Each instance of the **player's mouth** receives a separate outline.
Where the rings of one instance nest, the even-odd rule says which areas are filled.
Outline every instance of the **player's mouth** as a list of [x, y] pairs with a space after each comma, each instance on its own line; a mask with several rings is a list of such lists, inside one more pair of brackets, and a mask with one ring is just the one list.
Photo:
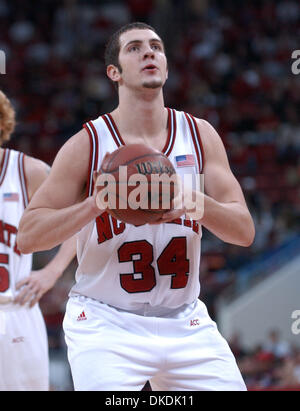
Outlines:
[[143, 68], [142, 71], [149, 72], [151, 73], [156, 71], [157, 70], [159, 69], [154, 65], [153, 64], [149, 64]]

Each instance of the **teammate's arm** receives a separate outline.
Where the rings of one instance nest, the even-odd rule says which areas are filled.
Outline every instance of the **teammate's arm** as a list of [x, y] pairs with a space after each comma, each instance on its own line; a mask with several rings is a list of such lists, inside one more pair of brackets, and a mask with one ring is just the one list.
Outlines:
[[56, 254], [46, 266], [39, 270], [33, 270], [28, 277], [23, 279], [16, 284], [16, 290], [20, 292], [15, 296], [14, 303], [23, 305], [29, 302], [29, 307], [31, 307], [39, 301], [44, 294], [54, 286], [57, 281], [62, 275], [73, 259], [76, 254], [76, 236], [73, 236], [62, 244]]
[[[31, 307], [40, 300], [41, 297], [51, 288], [52, 288], [58, 279], [63, 273], [75, 256], [76, 254], [76, 237], [73, 236], [62, 244], [56, 254], [46, 266], [40, 270], [35, 270], [31, 272], [29, 276], [23, 279], [16, 284], [16, 290], [20, 291], [15, 298], [14, 302], [21, 305], [30, 302], [29, 306]], [[42, 161], [33, 157], [25, 156], [24, 159], [24, 164], [25, 178], [27, 182], [27, 190], [29, 201], [30, 201], [34, 194], [47, 178], [50, 172], [50, 166]]]
[[[254, 224], [245, 201], [240, 185], [234, 176], [230, 168], [225, 148], [220, 137], [214, 128], [207, 121], [198, 119], [197, 121], [202, 141], [205, 159], [204, 168], [204, 178], [205, 194], [198, 192], [194, 193], [195, 196], [203, 196], [203, 204], [204, 208], [200, 223], [223, 241], [237, 245], [244, 246], [250, 246], [254, 239], [255, 231]], [[186, 208], [179, 210], [175, 210], [165, 214], [161, 222], [165, 222], [177, 218], [180, 214], [187, 212]], [[193, 210], [187, 210], [192, 212], [193, 215]]]
[[27, 183], [27, 189], [29, 202], [31, 200], [34, 194], [37, 190], [47, 178], [50, 172], [50, 166], [44, 162], [38, 159], [25, 155], [24, 158], [24, 165], [25, 179]]
[[95, 201], [95, 195], [87, 198], [82, 201], [89, 170], [90, 144], [87, 132], [83, 129], [67, 141], [57, 154], [48, 177], [35, 193], [20, 222], [17, 238], [18, 246], [21, 252], [25, 254], [37, 251], [48, 250], [62, 243], [75, 234], [83, 227], [103, 211], [98, 208]]

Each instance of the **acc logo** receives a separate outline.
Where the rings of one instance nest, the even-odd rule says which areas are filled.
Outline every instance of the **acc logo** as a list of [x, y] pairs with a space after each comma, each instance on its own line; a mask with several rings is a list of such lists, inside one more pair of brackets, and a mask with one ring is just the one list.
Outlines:
[[200, 325], [199, 319], [198, 318], [190, 321], [190, 326], [195, 326]]

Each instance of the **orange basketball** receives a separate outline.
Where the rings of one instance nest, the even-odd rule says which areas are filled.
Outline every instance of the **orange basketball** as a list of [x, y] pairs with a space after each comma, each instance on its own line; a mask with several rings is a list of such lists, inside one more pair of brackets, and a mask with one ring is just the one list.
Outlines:
[[108, 205], [109, 212], [117, 219], [124, 222], [138, 226], [158, 220], [163, 214], [171, 209], [174, 196], [176, 181], [176, 173], [172, 163], [167, 157], [159, 151], [151, 147], [144, 144], [132, 144], [123, 146], [113, 152], [107, 156], [102, 164], [101, 170], [101, 176], [109, 176], [109, 181], [106, 185]]

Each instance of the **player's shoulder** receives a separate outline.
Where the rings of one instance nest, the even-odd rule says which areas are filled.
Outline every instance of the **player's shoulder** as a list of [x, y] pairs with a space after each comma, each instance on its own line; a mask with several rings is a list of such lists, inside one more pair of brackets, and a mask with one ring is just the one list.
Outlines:
[[14, 167], [18, 168], [20, 173], [22, 169], [25, 171], [26, 177], [36, 173], [39, 173], [39, 171], [44, 172], [48, 171], [50, 168], [48, 164], [41, 160], [21, 151], [13, 149], [9, 149], [9, 158], [13, 158], [14, 160]]
[[26, 176], [27, 177], [29, 178], [37, 173], [49, 174], [50, 170], [50, 166], [45, 162], [42, 160], [29, 155], [24, 155], [24, 165]]
[[73, 183], [84, 184], [89, 171], [93, 152], [90, 138], [87, 131], [83, 128], [68, 139], [62, 146], [55, 157], [51, 168], [50, 179], [51, 183], [55, 181], [55, 184], [65, 182], [69, 179], [69, 184], [71, 179]]
[[212, 124], [208, 121], [204, 119], [195, 117], [194, 118], [198, 128], [199, 133], [199, 137], [201, 140], [202, 149], [205, 160], [204, 165], [205, 163], [205, 169], [207, 169], [207, 165], [212, 162], [221, 161], [226, 157], [226, 153], [224, 144], [221, 137], [218, 132]]
[[216, 130], [212, 124], [208, 121], [202, 118], [200, 118], [188, 112], [181, 110], [175, 110], [178, 116], [179, 116], [190, 124], [190, 128], [195, 130], [195, 126], [198, 130], [198, 134], [197, 132], [198, 137], [201, 141], [204, 151], [208, 150], [216, 145], [222, 144], [221, 138]]
[[212, 124], [206, 120], [202, 118], [196, 117], [194, 115], [194, 118], [196, 122], [199, 129], [199, 131], [201, 131], [207, 134], [208, 133], [215, 133], [216, 131]]
[[222, 146], [222, 141], [221, 137], [213, 125], [208, 121], [204, 119], [195, 117], [195, 119], [203, 145], [205, 146], [212, 147], [212, 148], [221, 144]]
[[35, 192], [39, 187], [47, 178], [50, 172], [50, 166], [45, 162], [39, 159], [25, 154], [24, 159], [24, 171], [29, 202]]
[[201, 131], [206, 134], [209, 133], [215, 132], [215, 130], [213, 126], [206, 120], [202, 118], [200, 118], [188, 112], [180, 110], [175, 110], [177, 114], [188, 120], [195, 122], [197, 124], [199, 131]]
[[79, 151], [85, 148], [85, 147], [89, 147], [89, 136], [87, 131], [85, 127], [82, 127], [81, 129], [69, 138], [67, 140], [62, 147], [63, 148], [71, 149]]

